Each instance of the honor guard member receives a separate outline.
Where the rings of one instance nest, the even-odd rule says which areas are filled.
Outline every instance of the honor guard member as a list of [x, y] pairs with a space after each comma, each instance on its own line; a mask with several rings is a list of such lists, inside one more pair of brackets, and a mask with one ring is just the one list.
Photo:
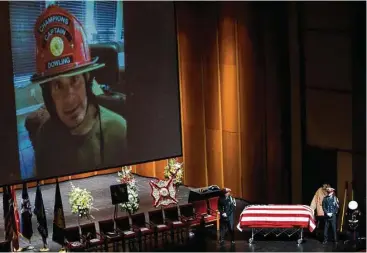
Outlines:
[[346, 242], [353, 242], [355, 245], [358, 241], [359, 235], [358, 226], [359, 228], [359, 216], [361, 216], [361, 212], [358, 207], [358, 203], [357, 202], [352, 200], [348, 204], [348, 209], [345, 215], [347, 219], [348, 225], [348, 234], [349, 240]]
[[234, 213], [236, 205], [236, 202], [234, 198], [230, 195], [231, 189], [227, 188], [226, 188], [222, 190], [222, 194], [218, 200], [218, 209], [220, 213], [220, 244], [223, 245], [224, 243], [224, 238], [227, 232], [229, 232], [230, 236], [231, 242], [233, 245], [235, 243], [234, 238]]
[[334, 239], [334, 242], [337, 242], [337, 216], [339, 208], [339, 201], [337, 197], [335, 195], [335, 189], [330, 187], [327, 190], [328, 195], [324, 197], [322, 204], [325, 219], [324, 234], [324, 242], [322, 243], [326, 244], [328, 241], [329, 226], [331, 225], [332, 230]]
[[316, 210], [317, 217], [318, 216], [322, 218], [324, 217], [324, 213], [323, 211], [322, 204], [324, 197], [328, 195], [327, 190], [330, 186], [329, 184], [323, 184], [322, 187], [321, 187], [317, 190], [311, 203], [310, 206], [314, 211]]
[[49, 177], [55, 173], [70, 174], [76, 171], [115, 166], [122, 163], [127, 151], [127, 123], [123, 117], [101, 106], [97, 102], [95, 93], [99, 89], [99, 94], [103, 93], [93, 75], [93, 71], [102, 68], [106, 64], [98, 62], [98, 57], [92, 59], [90, 51], [82, 25], [74, 16], [65, 10], [55, 5], [51, 5], [37, 19], [34, 30], [36, 42], [36, 72], [31, 79], [31, 83], [41, 85], [44, 104], [51, 117], [40, 127], [36, 137], [35, 153], [36, 161], [36, 172], [38, 177]]

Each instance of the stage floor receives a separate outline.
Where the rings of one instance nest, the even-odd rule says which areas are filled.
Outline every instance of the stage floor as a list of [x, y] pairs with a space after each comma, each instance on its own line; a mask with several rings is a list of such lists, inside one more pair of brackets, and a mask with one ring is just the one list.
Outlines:
[[[241, 233], [236, 230], [236, 242], [235, 247], [231, 247], [230, 243], [226, 242], [223, 248], [217, 242], [215, 230], [207, 235], [205, 239], [201, 239], [199, 244], [195, 239], [185, 245], [176, 246], [172, 245], [164, 249], [156, 250], [160, 251], [227, 251], [274, 252], [283, 251], [301, 252], [306, 251], [311, 252], [319, 252], [340, 251], [344, 250], [342, 244], [337, 245], [331, 244], [324, 246], [317, 240], [313, 238], [305, 238], [305, 242], [298, 247], [295, 241], [297, 239], [287, 240], [267, 240], [261, 239], [252, 245], [248, 244], [249, 233]], [[91, 192], [94, 198], [94, 207], [98, 209], [91, 212], [96, 221], [112, 218], [114, 209], [111, 202], [109, 186], [117, 183], [117, 174], [111, 174], [109, 175], [101, 175], [89, 178], [64, 182], [60, 183], [60, 189], [62, 196], [66, 226], [73, 226], [77, 224], [77, 219], [76, 215], [72, 214], [68, 200], [68, 194], [71, 189], [71, 181], [76, 187], [85, 188]], [[61, 246], [51, 241], [55, 189], [55, 185], [46, 185], [41, 187], [48, 224], [49, 236], [49, 246], [51, 251], [59, 251]], [[136, 176], [137, 184], [139, 188], [140, 206], [139, 212], [146, 212], [153, 210], [149, 182], [151, 178]], [[34, 233], [32, 239], [32, 244], [37, 252], [42, 245], [42, 241], [37, 230], [37, 223], [34, 215], [32, 219]], [[179, 204], [187, 203], [190, 188], [181, 185], [178, 194]], [[32, 205], [32, 211], [34, 207], [35, 194], [36, 188], [29, 188], [29, 195]], [[4, 241], [4, 220], [0, 218], [0, 240]], [[236, 222], [238, 221], [238, 217], [245, 204], [242, 200], [243, 203], [238, 203]], [[18, 207], [20, 207], [21, 199], [21, 190], [17, 190], [17, 195]], [[28, 245], [21, 238], [21, 247]], [[0, 217], [3, 217], [3, 209], [1, 204], [0, 213]], [[81, 220], [81, 224], [90, 222], [85, 220]], [[126, 213], [119, 212], [119, 215], [126, 215]], [[2, 194], [0, 194], [0, 201], [2, 204]]]

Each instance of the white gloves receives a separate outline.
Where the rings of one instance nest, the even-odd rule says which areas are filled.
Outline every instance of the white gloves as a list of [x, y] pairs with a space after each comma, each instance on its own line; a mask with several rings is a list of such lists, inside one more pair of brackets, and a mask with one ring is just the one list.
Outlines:
[[224, 213], [221, 215], [225, 218], [228, 216], [226, 215], [228, 214]]
[[328, 218], [329, 217], [332, 217], [332, 213], [327, 213]]

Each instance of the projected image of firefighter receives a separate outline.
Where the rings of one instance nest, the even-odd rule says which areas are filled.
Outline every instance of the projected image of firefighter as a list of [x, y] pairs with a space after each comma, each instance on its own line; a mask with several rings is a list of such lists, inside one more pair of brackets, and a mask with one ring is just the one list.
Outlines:
[[34, 30], [37, 48], [36, 61], [37, 65], [36, 72], [31, 79], [32, 83], [41, 85], [44, 103], [50, 117], [39, 130], [35, 139], [36, 173], [38, 177], [52, 176], [56, 172], [62, 174], [68, 174], [82, 170], [88, 170], [121, 164], [127, 152], [127, 123], [123, 117], [98, 104], [96, 97], [101, 90], [93, 75], [93, 71], [104, 67], [106, 63], [98, 63], [98, 57], [92, 59], [90, 51], [82, 25], [75, 17], [65, 10], [52, 4], [39, 16]]

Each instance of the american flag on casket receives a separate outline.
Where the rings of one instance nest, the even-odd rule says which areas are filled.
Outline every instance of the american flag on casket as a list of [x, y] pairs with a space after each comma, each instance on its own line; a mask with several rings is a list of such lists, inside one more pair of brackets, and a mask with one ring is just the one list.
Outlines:
[[241, 214], [239, 222], [237, 227], [241, 232], [244, 227], [253, 228], [291, 228], [293, 227], [308, 228], [310, 232], [313, 232], [316, 227], [314, 212], [309, 206], [305, 205], [253, 205], [245, 207]]

